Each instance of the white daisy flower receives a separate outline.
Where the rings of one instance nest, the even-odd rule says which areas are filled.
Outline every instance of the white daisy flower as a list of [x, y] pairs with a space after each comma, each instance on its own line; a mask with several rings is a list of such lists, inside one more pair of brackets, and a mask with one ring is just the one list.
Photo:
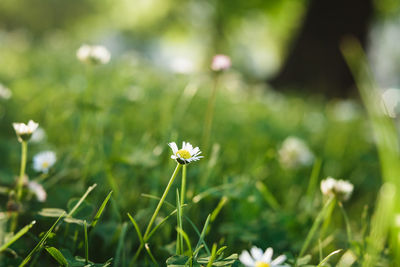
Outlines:
[[273, 249], [271, 247], [266, 249], [263, 253], [262, 249], [258, 248], [254, 246], [254, 247], [251, 248], [250, 253], [248, 251], [244, 251], [240, 254], [239, 259], [243, 265], [244, 264], [247, 267], [285, 267], [289, 265], [283, 264], [286, 259], [286, 255], [281, 255], [276, 258], [272, 260], [273, 253]]
[[350, 197], [353, 191], [354, 187], [350, 182], [343, 180], [337, 180], [331, 177], [329, 177], [324, 180], [321, 181], [321, 186], [320, 184], [321, 192], [325, 195], [330, 197], [334, 196], [336, 197], [341, 201], [347, 201]]
[[110, 61], [111, 57], [111, 55], [109, 51], [104, 46], [98, 45], [91, 46], [86, 44], [84, 44], [78, 49], [77, 53], [77, 57], [81, 62], [95, 64], [106, 64]]
[[56, 161], [56, 154], [52, 151], [44, 151], [35, 155], [33, 159], [33, 168], [38, 172], [48, 173], [50, 167], [51, 168], [53, 166]]
[[280, 149], [278, 152], [279, 156], [279, 160], [282, 166], [286, 168], [291, 169], [296, 168], [302, 166], [308, 166], [312, 164], [314, 158], [313, 154], [306, 144], [300, 139], [296, 137], [289, 137], [284, 140]]
[[45, 202], [47, 198], [47, 194], [42, 185], [38, 183], [35, 181], [29, 181], [28, 186], [29, 190], [30, 190], [34, 193], [36, 197], [39, 202]]
[[187, 164], [193, 161], [197, 161], [204, 156], [198, 156], [202, 153], [198, 147], [193, 148], [193, 146], [188, 142], [183, 142], [181, 150], [180, 148], [179, 150], [175, 142], [172, 142], [168, 144], [172, 150], [173, 154], [172, 156], [171, 154], [171, 158], [177, 161], [178, 163], [183, 164]]
[[21, 123], [13, 123], [13, 127], [17, 135], [20, 142], [29, 140], [33, 132], [37, 129], [39, 124], [31, 120], [27, 123], [29, 124]]
[[211, 69], [214, 71], [221, 71], [229, 69], [231, 66], [231, 61], [230, 57], [227, 56], [222, 54], [218, 54], [214, 56], [211, 65]]

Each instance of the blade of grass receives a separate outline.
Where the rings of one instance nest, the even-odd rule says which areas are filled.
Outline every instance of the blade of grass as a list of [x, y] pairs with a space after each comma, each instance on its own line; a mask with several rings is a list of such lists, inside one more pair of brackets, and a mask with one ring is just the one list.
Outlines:
[[114, 191], [110, 191], [110, 192], [105, 199], [101, 205], [90, 225], [92, 230], [95, 227], [107, 204], [113, 192]]
[[[211, 215], [209, 213], [206, 220], [201, 233], [197, 244], [195, 248], [195, 251], [197, 251], [194, 256], [196, 258], [198, 254], [199, 248], [202, 244], [203, 243], [205, 243], [204, 239], [205, 237], [208, 225], [210, 222]], [[207, 248], [208, 256], [210, 253], [208, 249]]]
[[325, 264], [329, 259], [330, 258], [334, 255], [339, 253], [343, 250], [340, 249], [335, 251], [334, 251], [324, 258], [317, 266], [318, 267], [324, 266], [322, 265]]
[[87, 223], [85, 219], [84, 222], [84, 238], [85, 244], [84, 242], [85, 246], [85, 264], [88, 264], [89, 260], [89, 255], [88, 240], [87, 227]]
[[34, 248], [27, 256], [22, 262], [19, 266], [19, 267], [23, 267], [24, 266], [29, 262], [32, 257], [38, 250], [42, 248], [42, 247], [53, 230], [60, 220], [65, 216], [65, 211], [56, 221], [46, 233]]
[[[124, 241], [127, 230], [128, 224], [127, 222], [124, 222], [122, 225], [117, 247], [115, 257], [114, 266], [125, 266], [123, 256], [122, 256], [123, 254]], [[121, 259], [122, 258], [122, 261]]]
[[214, 260], [215, 260], [217, 255], [216, 252], [217, 248], [217, 244], [215, 243], [214, 242], [212, 249], [210, 259], [207, 265], [207, 267], [211, 267], [213, 264]]
[[147, 252], [150, 257], [150, 258], [155, 265], [158, 266], [158, 264], [153, 255], [147, 242], [145, 245], [145, 248]]
[[32, 221], [32, 222], [24, 227], [20, 230], [14, 235], [13, 235], [11, 239], [6, 243], [0, 247], [0, 252], [4, 251], [7, 248], [20, 238], [30, 230], [36, 222], [37, 221]]

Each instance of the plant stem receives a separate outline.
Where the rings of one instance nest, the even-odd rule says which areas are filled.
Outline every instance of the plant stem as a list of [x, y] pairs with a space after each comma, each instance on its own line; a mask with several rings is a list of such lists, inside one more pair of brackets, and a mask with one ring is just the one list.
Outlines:
[[[178, 163], [171, 177], [163, 194], [156, 208], [155, 212], [154, 212], [143, 236], [144, 243], [146, 242], [152, 226], [157, 216], [159, 211], [162, 206], [169, 191], [182, 165]], [[130, 266], [134, 266], [134, 264], [138, 257], [144, 245], [142, 242], [141, 244], [132, 260], [130, 264]]]
[[[186, 171], [187, 165], [183, 165], [182, 172], [181, 192], [179, 201], [177, 203], [178, 207], [177, 208], [177, 214], [178, 218], [177, 219], [178, 223], [178, 227], [183, 230], [182, 220], [183, 216], [183, 207], [185, 199], [186, 185]], [[178, 231], [177, 232], [177, 253], [178, 255], [182, 255], [184, 250], [183, 249], [183, 238], [182, 234]], [[179, 195], [176, 196], [179, 198]]]
[[353, 241], [352, 234], [350, 223], [346, 212], [343, 206], [342, 202], [339, 201], [338, 204], [343, 215], [346, 227], [347, 234], [348, 238], [349, 245], [351, 245], [352, 239]]
[[335, 197], [330, 197], [323, 207], [317, 216], [304, 242], [298, 258], [301, 258], [304, 254], [308, 247], [318, 228], [322, 222], [327, 216], [327, 212], [332, 210], [330, 207], [335, 204]]
[[204, 152], [208, 152], [209, 141], [211, 133], [212, 124], [215, 106], [217, 91], [218, 86], [219, 74], [214, 75], [214, 82], [211, 95], [209, 99], [207, 108], [206, 113], [204, 128], [203, 133], [203, 150]]
[[182, 175], [181, 192], [180, 201], [180, 205], [183, 206], [185, 201], [186, 187], [186, 177], [187, 165], [183, 165], [182, 171]]
[[[20, 172], [16, 187], [16, 202], [19, 206], [22, 195], [22, 189], [24, 181], [26, 165], [27, 157], [27, 141], [22, 141], [21, 144], [21, 159]], [[16, 230], [18, 222], [18, 215], [19, 211], [15, 211], [12, 217], [11, 230], [12, 233]]]
[[22, 194], [22, 190], [24, 179], [26, 166], [27, 156], [27, 141], [22, 141], [21, 144], [21, 159], [20, 172], [19, 179], [17, 185], [17, 199], [16, 197], [17, 202], [19, 202], [21, 198]]

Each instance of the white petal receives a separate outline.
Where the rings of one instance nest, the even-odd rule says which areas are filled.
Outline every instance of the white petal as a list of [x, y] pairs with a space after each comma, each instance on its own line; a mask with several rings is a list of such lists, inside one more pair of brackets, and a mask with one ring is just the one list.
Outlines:
[[273, 265], [278, 265], [282, 263], [286, 260], [286, 256], [285, 255], [281, 255], [275, 259], [270, 263]]
[[172, 142], [168, 144], [172, 150], [174, 154], [176, 154], [178, 150], [178, 148], [175, 142]]
[[250, 267], [254, 266], [255, 264], [254, 260], [252, 258], [248, 252], [249, 251], [244, 251], [240, 254], [239, 259], [241, 262], [242, 263], [247, 266]]
[[272, 258], [273, 253], [273, 249], [270, 247], [266, 249], [262, 257], [262, 261], [265, 262], [270, 263]]
[[254, 246], [255, 247], [252, 247], [250, 251], [253, 258], [257, 261], [261, 260], [262, 256], [263, 256], [263, 252], [262, 249], [258, 248]]

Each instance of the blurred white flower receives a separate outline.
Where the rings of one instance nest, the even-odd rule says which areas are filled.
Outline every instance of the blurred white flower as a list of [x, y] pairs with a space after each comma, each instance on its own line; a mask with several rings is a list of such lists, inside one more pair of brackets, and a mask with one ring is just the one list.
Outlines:
[[33, 132], [33, 133], [30, 140], [31, 142], [38, 143], [42, 141], [46, 138], [46, 134], [43, 128], [39, 127]]
[[181, 74], [189, 74], [193, 72], [195, 68], [193, 62], [188, 58], [181, 57], [177, 57], [177, 58], [172, 59], [170, 63], [170, 67], [173, 72]]
[[11, 98], [12, 94], [11, 90], [3, 85], [3, 84], [0, 83], [0, 98], [5, 99], [6, 99], [6, 100]]
[[384, 91], [381, 97], [382, 97], [382, 101], [381, 101], [383, 108], [385, 114], [392, 118], [394, 118], [400, 114], [400, 90], [398, 89], [392, 88]]
[[42, 185], [38, 183], [35, 181], [29, 181], [28, 186], [29, 190], [30, 190], [34, 193], [37, 198], [38, 201], [41, 202], [45, 202], [47, 197], [47, 194]]
[[29, 124], [21, 123], [13, 123], [13, 127], [18, 137], [18, 139], [20, 142], [29, 140], [33, 132], [37, 129], [39, 124], [35, 122], [32, 120], [31, 120], [27, 123]]
[[359, 116], [359, 107], [355, 101], [351, 100], [342, 100], [334, 103], [332, 107], [333, 115], [334, 119], [338, 121], [346, 122], [347, 121], [351, 121], [355, 119]]
[[214, 71], [221, 71], [229, 69], [231, 66], [231, 59], [227, 56], [222, 54], [218, 54], [214, 56], [211, 65], [211, 69]]
[[279, 160], [282, 166], [289, 169], [296, 168], [302, 166], [307, 166], [312, 164], [314, 158], [313, 154], [308, 147], [303, 141], [296, 137], [289, 137], [284, 140], [280, 149], [278, 152], [279, 156]]
[[49, 168], [51, 168], [54, 164], [56, 161], [56, 154], [52, 151], [44, 151], [35, 155], [33, 159], [33, 168], [38, 172], [48, 173]]
[[81, 62], [95, 64], [106, 64], [110, 61], [111, 57], [111, 55], [109, 51], [104, 46], [98, 45], [94, 45], [92, 46], [85, 44], [78, 49], [77, 53], [77, 57]]
[[281, 255], [276, 258], [272, 260], [273, 253], [273, 249], [271, 247], [266, 249], [263, 253], [262, 249], [258, 248], [254, 246], [254, 247], [251, 248], [250, 253], [248, 251], [244, 251], [240, 254], [239, 259], [243, 265], [244, 264], [247, 267], [284, 267], [289, 265], [283, 264], [286, 259], [286, 255]]
[[347, 201], [350, 197], [353, 191], [354, 187], [350, 182], [342, 180], [337, 180], [331, 177], [329, 177], [324, 180], [321, 181], [321, 192], [325, 195], [330, 197], [335, 196], [340, 201]]
[[172, 142], [168, 144], [172, 150], [173, 154], [172, 156], [171, 154], [171, 158], [177, 161], [178, 163], [183, 165], [191, 162], [200, 160], [203, 156], [198, 156], [202, 153], [198, 147], [193, 148], [193, 146], [188, 142], [183, 142], [182, 147], [181, 149], [178, 149], [176, 142]]

